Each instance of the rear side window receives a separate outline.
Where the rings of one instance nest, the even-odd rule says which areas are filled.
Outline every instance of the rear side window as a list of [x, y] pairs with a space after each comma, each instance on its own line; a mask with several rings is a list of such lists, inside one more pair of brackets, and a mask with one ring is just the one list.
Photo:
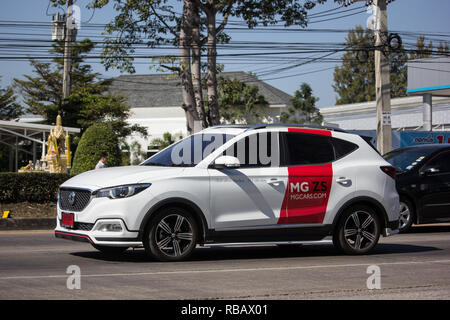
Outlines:
[[311, 165], [327, 163], [334, 161], [335, 157], [333, 145], [330, 137], [319, 135], [300, 133], [292, 132], [282, 133], [282, 135], [284, 142], [284, 155], [283, 164], [288, 166], [305, 165]]
[[334, 147], [336, 159], [338, 159], [342, 158], [356, 150], [359, 146], [355, 144], [344, 140], [335, 138], [330, 138], [332, 139], [332, 143]]

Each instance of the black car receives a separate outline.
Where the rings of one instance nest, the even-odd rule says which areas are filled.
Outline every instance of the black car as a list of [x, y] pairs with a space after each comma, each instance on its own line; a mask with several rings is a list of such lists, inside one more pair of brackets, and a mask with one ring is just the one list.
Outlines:
[[445, 222], [450, 221], [450, 144], [432, 144], [428, 145], [423, 145], [407, 147], [394, 150], [384, 155], [385, 159], [397, 168], [397, 177], [396, 182], [401, 204], [400, 227], [400, 231], [405, 231], [409, 229], [412, 224], [419, 224], [435, 222]]

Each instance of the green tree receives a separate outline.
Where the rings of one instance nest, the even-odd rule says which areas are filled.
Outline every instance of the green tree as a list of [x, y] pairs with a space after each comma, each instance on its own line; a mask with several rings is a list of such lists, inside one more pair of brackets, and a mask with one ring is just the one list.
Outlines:
[[[375, 73], [374, 52], [373, 48], [375, 42], [374, 33], [370, 30], [358, 26], [354, 29], [350, 30], [346, 39], [346, 44], [349, 49], [342, 57], [342, 65], [335, 68], [334, 75], [334, 82], [333, 87], [338, 96], [335, 104], [344, 104], [371, 101], [375, 100]], [[402, 49], [400, 52], [390, 54], [391, 66], [391, 97], [398, 97], [406, 95], [406, 66], [407, 56]]]
[[[374, 45], [375, 41], [373, 32], [359, 26], [354, 29], [349, 31], [346, 41], [347, 46], [349, 49], [342, 57], [342, 65], [335, 68], [333, 87], [338, 96], [335, 104], [346, 104], [372, 101], [376, 99], [375, 81]], [[424, 37], [420, 36], [417, 40], [416, 49], [412, 50], [406, 50], [403, 46], [397, 51], [388, 53], [390, 61], [390, 73], [391, 97], [394, 98], [406, 96], [407, 82], [407, 61], [414, 59], [427, 58], [437, 54], [448, 54], [448, 45], [441, 43], [437, 50], [433, 50], [433, 45], [431, 41], [427, 44]]]
[[424, 36], [419, 36], [416, 45], [416, 49], [411, 51], [408, 58], [410, 60], [428, 58], [435, 56], [443, 56], [449, 54], [449, 48], [447, 42], [440, 42], [436, 50], [434, 50], [433, 42], [430, 40], [426, 45], [426, 40]]
[[282, 112], [280, 119], [281, 122], [286, 123], [298, 123], [321, 124], [323, 120], [322, 114], [321, 116], [319, 109], [315, 107], [316, 102], [318, 102], [320, 98], [314, 97], [312, 89], [309, 84], [303, 83], [300, 88], [300, 90], [297, 90], [294, 95], [291, 99], [292, 106], [289, 106], [287, 112]]
[[[63, 104], [62, 95], [64, 42], [58, 41], [53, 44], [49, 54], [54, 57], [51, 62], [44, 63], [30, 58], [30, 63], [33, 69], [34, 75], [24, 75], [24, 79], [14, 79], [14, 84], [17, 89], [22, 95], [29, 111], [46, 117], [48, 108], [55, 106], [58, 108]], [[85, 39], [81, 41], [73, 43], [72, 48], [71, 90], [71, 93], [76, 93], [82, 91], [87, 91], [92, 94], [100, 94], [106, 91], [111, 81], [101, 80], [98, 78], [99, 74], [93, 72], [91, 66], [83, 63], [83, 56], [91, 52], [94, 47], [94, 43], [90, 39]], [[47, 119], [51, 123], [55, 119]]]
[[[151, 1], [137, 0], [133, 1], [111, 0], [91, 0], [90, 7], [101, 8], [113, 2], [117, 14], [107, 25], [105, 30], [106, 36], [103, 52], [103, 61], [106, 67], [118, 68], [122, 71], [134, 72], [133, 55], [137, 44], [142, 44], [152, 48], [162, 45], [173, 45], [179, 47], [179, 55], [159, 58], [160, 67], [173, 71], [180, 77], [183, 100], [182, 107], [185, 111], [188, 131], [192, 133], [194, 121], [202, 121], [204, 126], [219, 124], [221, 118], [218, 97], [217, 66], [217, 43], [229, 41], [230, 37], [224, 33], [229, 17], [235, 17], [242, 18], [250, 29], [260, 25], [269, 25], [283, 22], [285, 26], [298, 25], [303, 27], [307, 25], [307, 12], [317, 4], [326, 2], [326, 0], [183, 0], [181, 6], [171, 6], [167, 0], [155, 0]], [[202, 92], [202, 83], [201, 64], [202, 51], [206, 51], [207, 63], [207, 106], [203, 103]], [[51, 0], [60, 4], [66, 3], [66, 0]], [[344, 0], [334, 0], [340, 4]], [[218, 16], [222, 21], [217, 21]]]
[[155, 138], [151, 140], [150, 145], [153, 146], [157, 146], [159, 151], [171, 145], [177, 141], [183, 138], [183, 134], [172, 134], [169, 132], [165, 132], [162, 137], [163, 138]]
[[16, 102], [17, 97], [14, 92], [12, 87], [0, 88], [0, 120], [11, 120], [17, 118], [23, 114], [23, 109], [20, 104]]
[[438, 50], [437, 50], [439, 55], [447, 55], [448, 57], [449, 51], [449, 47], [447, 42], [445, 43], [441, 42], [439, 45]]
[[256, 123], [264, 121], [264, 117], [263, 108], [268, 105], [268, 104], [263, 95], [259, 94], [259, 88], [255, 85], [251, 86], [238, 79], [228, 79], [223, 77], [219, 77], [218, 101], [222, 119], [227, 123], [235, 124], [236, 123]]
[[[23, 109], [20, 104], [16, 103], [16, 96], [13, 91], [12, 87], [0, 88], [0, 120], [12, 120], [22, 115], [23, 113]], [[0, 144], [0, 171], [8, 171], [9, 157], [10, 148], [8, 145]]]
[[131, 158], [131, 165], [137, 165], [139, 164], [146, 159], [147, 155], [146, 151], [142, 149], [142, 145], [138, 142], [136, 141], [132, 141], [129, 145], [129, 151]]
[[81, 128], [82, 132], [91, 125], [100, 121], [109, 120], [112, 124], [114, 129], [120, 137], [124, 137], [133, 132], [138, 132], [146, 136], [146, 129], [137, 125], [131, 126], [125, 121], [130, 115], [130, 108], [125, 102], [124, 98], [118, 95], [111, 95], [107, 91], [111, 83], [111, 79], [105, 80], [99, 79], [99, 74], [93, 72], [90, 65], [84, 64], [83, 55], [90, 53], [95, 45], [88, 38], [73, 44], [72, 51], [71, 94], [66, 100], [62, 100], [63, 53], [64, 47], [62, 42], [55, 43], [50, 53], [56, 56], [51, 63], [46, 63], [30, 60], [35, 75], [24, 75], [24, 79], [14, 79], [15, 86], [22, 94], [30, 112], [44, 116], [48, 124], [53, 124], [58, 114], [62, 116], [63, 125]]
[[117, 95], [110, 95], [92, 94], [87, 91], [80, 91], [70, 95], [63, 103], [59, 109], [54, 105], [47, 108], [47, 113], [51, 119], [55, 119], [59, 111], [63, 119], [64, 125], [69, 126], [80, 127], [83, 133], [85, 129], [98, 122], [107, 120], [111, 125], [117, 135], [123, 139], [133, 132], [138, 132], [145, 136], [147, 133], [146, 129], [138, 125], [129, 125], [126, 120], [131, 116], [130, 108], [126, 103], [125, 98]]
[[122, 162], [122, 158], [121, 151], [119, 147], [119, 137], [115, 132], [111, 123], [103, 122], [90, 126], [83, 134], [78, 145], [74, 158], [71, 173], [75, 175], [89, 170], [93, 170], [104, 152], [107, 156], [107, 167], [120, 166]]
[[416, 49], [410, 52], [409, 56], [409, 60], [428, 58], [432, 56], [433, 50], [433, 44], [431, 40], [427, 45], [426, 43], [425, 36], [419, 36], [416, 43]]

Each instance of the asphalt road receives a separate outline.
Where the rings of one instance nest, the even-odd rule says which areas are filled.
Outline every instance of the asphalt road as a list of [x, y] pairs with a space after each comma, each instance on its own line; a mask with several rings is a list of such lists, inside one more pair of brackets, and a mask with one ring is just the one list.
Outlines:
[[[297, 248], [283, 249], [273, 246], [211, 247], [198, 248], [189, 261], [176, 263], [155, 262], [146, 257], [143, 250], [128, 250], [123, 256], [116, 258], [107, 257], [87, 244], [53, 238], [53, 232], [45, 231], [0, 232], [0, 299], [226, 299], [450, 299], [450, 225], [416, 227], [412, 233], [382, 238], [373, 254], [366, 256], [342, 256], [331, 245], [309, 245]], [[69, 290], [66, 285], [68, 277], [66, 270], [69, 265], [78, 265], [81, 271], [81, 289]], [[366, 283], [368, 276], [367, 271], [368, 265], [378, 265], [381, 273], [381, 289], [368, 290]]]

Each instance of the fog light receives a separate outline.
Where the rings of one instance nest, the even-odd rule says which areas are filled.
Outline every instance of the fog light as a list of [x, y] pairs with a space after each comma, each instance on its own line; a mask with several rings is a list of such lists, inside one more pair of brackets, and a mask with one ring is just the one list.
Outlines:
[[102, 232], [118, 232], [122, 231], [122, 228], [120, 224], [116, 223], [112, 223], [110, 224], [103, 224], [98, 230]]

